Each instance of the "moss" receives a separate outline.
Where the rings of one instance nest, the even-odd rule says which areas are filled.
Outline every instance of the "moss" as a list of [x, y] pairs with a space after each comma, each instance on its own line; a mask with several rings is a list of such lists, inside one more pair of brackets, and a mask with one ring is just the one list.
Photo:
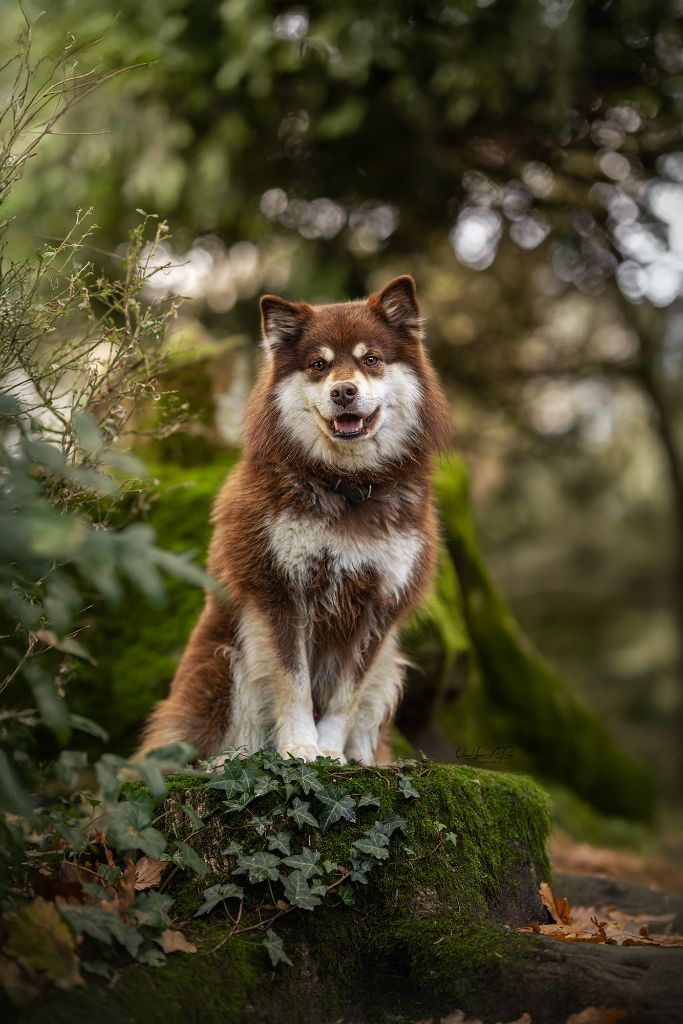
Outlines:
[[[291, 848], [309, 844], [331, 859], [345, 863], [351, 842], [375, 820], [397, 812], [407, 819], [405, 839], [397, 831], [392, 838], [389, 859], [370, 873], [368, 885], [353, 885], [357, 905], [348, 907], [330, 895], [314, 912], [296, 911], [280, 919], [276, 926], [294, 966], [271, 971], [262, 943], [261, 931], [231, 936], [231, 923], [220, 910], [192, 924], [188, 933], [202, 948], [196, 956], [173, 955], [162, 970], [137, 966], [122, 969], [120, 982], [112, 989], [91, 981], [85, 992], [56, 993], [21, 1016], [27, 1024], [59, 1023], [76, 1020], [127, 1021], [133, 1024], [264, 1021], [274, 1024], [313, 1024], [340, 1019], [388, 1021], [444, 1015], [450, 1007], [470, 1004], [495, 983], [501, 969], [533, 954], [528, 945], [498, 925], [522, 923], [539, 913], [538, 882], [549, 875], [544, 843], [550, 826], [547, 796], [529, 779], [463, 767], [426, 764], [404, 769], [421, 797], [407, 800], [398, 789], [398, 770], [318, 766], [318, 776], [325, 785], [334, 781], [352, 795], [375, 794], [382, 807], [359, 811], [360, 823], [338, 822], [325, 837], [306, 828], [297, 832]], [[182, 920], [191, 921], [204, 889], [213, 882], [230, 880], [234, 862], [220, 853], [229, 839], [244, 840], [249, 811], [213, 819], [210, 811], [221, 811], [221, 793], [207, 790], [202, 778], [170, 777], [165, 828], [172, 837], [185, 837], [192, 827], [185, 815], [174, 813], [178, 802], [190, 804], [209, 816], [206, 829], [192, 840], [212, 868], [212, 875], [198, 880], [177, 871], [168, 890], [174, 894], [174, 911]], [[280, 798], [267, 793], [252, 810], [266, 816]], [[458, 835], [457, 846], [445, 840], [439, 822]], [[241, 924], [255, 922], [254, 909], [243, 916]]]

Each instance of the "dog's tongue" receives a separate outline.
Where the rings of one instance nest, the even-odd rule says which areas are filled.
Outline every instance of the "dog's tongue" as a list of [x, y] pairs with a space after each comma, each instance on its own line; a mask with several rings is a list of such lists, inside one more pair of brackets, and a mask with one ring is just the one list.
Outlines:
[[342, 418], [338, 418], [335, 422], [335, 428], [338, 433], [356, 433], [361, 427], [362, 421], [361, 417], [353, 416], [349, 416]]

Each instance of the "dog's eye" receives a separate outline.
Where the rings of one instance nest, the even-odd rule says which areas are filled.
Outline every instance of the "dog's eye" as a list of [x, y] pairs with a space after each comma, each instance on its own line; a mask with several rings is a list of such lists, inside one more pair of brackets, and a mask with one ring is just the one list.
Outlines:
[[310, 364], [310, 368], [314, 370], [319, 372], [325, 369], [326, 365], [325, 361], [321, 359], [317, 359]]
[[373, 354], [369, 354], [365, 357], [364, 361], [367, 365], [371, 366], [375, 365], [379, 363], [379, 357]]

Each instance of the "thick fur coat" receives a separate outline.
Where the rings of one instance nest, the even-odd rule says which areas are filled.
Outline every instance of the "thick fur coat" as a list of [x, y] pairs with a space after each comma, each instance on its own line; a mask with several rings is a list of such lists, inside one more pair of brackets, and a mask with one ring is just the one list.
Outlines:
[[388, 756], [381, 738], [400, 697], [404, 664], [398, 646], [400, 622], [424, 595], [434, 570], [438, 528], [430, 480], [432, 456], [448, 435], [448, 408], [423, 345], [413, 280], [404, 275], [367, 300], [314, 307], [266, 295], [261, 301], [264, 361], [247, 409], [245, 453], [216, 500], [208, 568], [227, 593], [227, 602], [210, 592], [166, 698], [149, 717], [141, 752], [176, 741], [193, 743], [203, 759], [233, 745], [250, 752], [272, 744], [282, 753], [310, 760], [321, 755], [371, 764]]

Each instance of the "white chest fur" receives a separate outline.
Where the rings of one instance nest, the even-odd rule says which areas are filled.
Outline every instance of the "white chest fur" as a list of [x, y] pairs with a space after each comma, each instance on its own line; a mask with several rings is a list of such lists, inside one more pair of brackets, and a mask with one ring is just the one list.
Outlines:
[[271, 550], [278, 564], [293, 582], [303, 583], [308, 573], [323, 559], [328, 558], [338, 573], [348, 577], [368, 569], [374, 570], [377, 574], [382, 592], [387, 596], [398, 599], [411, 578], [414, 566], [422, 545], [422, 539], [417, 531], [394, 532], [386, 536], [374, 537], [355, 537], [346, 532], [342, 534], [329, 526], [311, 518], [301, 518], [283, 512], [269, 525], [269, 538]]

